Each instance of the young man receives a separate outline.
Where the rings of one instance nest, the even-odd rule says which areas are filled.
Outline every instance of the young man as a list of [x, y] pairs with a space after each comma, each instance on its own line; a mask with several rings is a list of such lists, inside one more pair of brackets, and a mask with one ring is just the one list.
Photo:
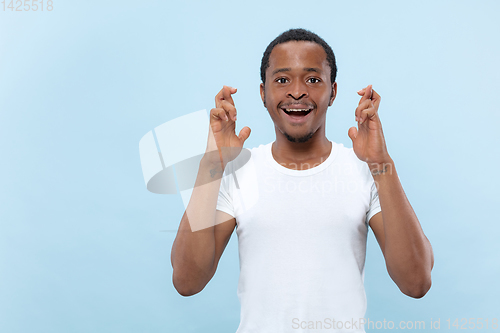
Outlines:
[[[206, 153], [201, 162], [195, 187], [172, 248], [173, 284], [181, 295], [188, 296], [200, 292], [213, 276], [223, 251], [235, 227], [239, 239], [240, 275], [238, 294], [241, 304], [241, 321], [237, 332], [290, 332], [310, 328], [309, 323], [317, 323], [313, 328], [344, 329], [353, 332], [365, 332], [361, 320], [366, 312], [366, 298], [363, 283], [367, 231], [371, 227], [381, 247], [390, 276], [404, 294], [416, 298], [423, 297], [430, 288], [433, 259], [432, 249], [402, 188], [392, 159], [387, 151], [378, 112], [381, 97], [369, 86], [357, 92], [362, 97], [354, 113], [359, 128], [351, 127], [348, 132], [353, 144], [353, 150], [329, 141], [325, 134], [326, 110], [335, 100], [337, 90], [335, 57], [327, 43], [314, 33], [301, 29], [292, 29], [278, 36], [268, 47], [263, 56], [261, 68], [261, 98], [275, 125], [276, 138], [274, 142], [251, 150], [251, 160], [256, 176], [251, 182], [244, 180], [251, 176], [247, 167], [237, 164], [237, 157], [251, 131], [245, 126], [237, 136], [235, 132], [236, 109], [231, 96], [237, 89], [225, 86], [216, 96], [216, 107], [210, 111], [210, 136]], [[258, 194], [257, 203], [249, 208], [234, 193], [253, 182]], [[238, 181], [230, 177], [221, 178], [222, 173], [234, 172], [239, 167]]]

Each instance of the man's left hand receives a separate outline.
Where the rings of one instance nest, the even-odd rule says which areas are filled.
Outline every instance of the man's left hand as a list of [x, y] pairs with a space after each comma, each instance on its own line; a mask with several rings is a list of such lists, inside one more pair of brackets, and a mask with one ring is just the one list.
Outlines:
[[392, 162], [387, 150], [381, 124], [378, 113], [378, 110], [381, 98], [379, 94], [373, 90], [371, 84], [357, 92], [361, 97], [355, 112], [356, 121], [358, 122], [358, 129], [351, 127], [348, 132], [348, 135], [351, 139], [353, 143], [353, 149], [357, 157], [368, 164], [372, 172], [379, 169], [381, 165]]

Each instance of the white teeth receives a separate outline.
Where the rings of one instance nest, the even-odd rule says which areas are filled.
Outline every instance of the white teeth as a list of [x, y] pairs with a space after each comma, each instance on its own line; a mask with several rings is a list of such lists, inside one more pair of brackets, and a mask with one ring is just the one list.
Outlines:
[[293, 112], [306, 111], [310, 111], [310, 109], [284, 109], [288, 112]]

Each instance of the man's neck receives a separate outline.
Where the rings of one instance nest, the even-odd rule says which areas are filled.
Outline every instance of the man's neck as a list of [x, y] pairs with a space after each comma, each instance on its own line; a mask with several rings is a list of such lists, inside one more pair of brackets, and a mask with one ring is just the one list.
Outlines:
[[277, 135], [277, 139], [272, 145], [272, 155], [276, 162], [290, 169], [305, 170], [317, 166], [325, 161], [331, 153], [332, 143], [324, 136], [313, 137], [307, 141], [302, 143], [291, 142], [285, 138]]

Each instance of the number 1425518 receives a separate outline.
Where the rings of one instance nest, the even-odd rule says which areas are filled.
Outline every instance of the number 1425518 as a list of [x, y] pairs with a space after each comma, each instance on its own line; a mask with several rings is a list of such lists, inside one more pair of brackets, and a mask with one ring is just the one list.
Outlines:
[[4, 12], [8, 10], [13, 11], [45, 11], [53, 11], [53, 0], [11, 0], [10, 2], [7, 0], [2, 0], [0, 3]]

